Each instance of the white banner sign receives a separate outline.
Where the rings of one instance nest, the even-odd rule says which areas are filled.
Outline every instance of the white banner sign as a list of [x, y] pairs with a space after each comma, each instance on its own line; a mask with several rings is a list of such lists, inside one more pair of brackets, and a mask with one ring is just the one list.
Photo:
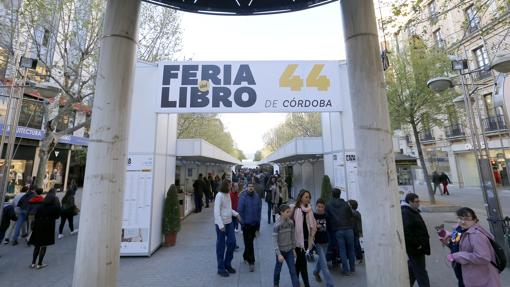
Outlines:
[[279, 113], [294, 112], [323, 112], [342, 111], [342, 96], [348, 96], [347, 81], [340, 76], [340, 69], [343, 68], [338, 61], [275, 61], [269, 62], [161, 62], [158, 84], [161, 86], [157, 112], [164, 113], [242, 113], [275, 112]]

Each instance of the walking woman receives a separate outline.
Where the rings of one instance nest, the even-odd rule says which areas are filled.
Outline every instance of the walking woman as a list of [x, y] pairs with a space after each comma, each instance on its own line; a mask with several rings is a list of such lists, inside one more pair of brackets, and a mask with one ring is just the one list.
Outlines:
[[74, 228], [74, 224], [73, 219], [76, 214], [78, 210], [75, 204], [75, 193], [72, 189], [68, 189], [65, 195], [62, 200], [61, 219], [59, 229], [58, 239], [63, 238], [63, 231], [66, 221], [68, 221], [71, 234], [75, 234], [78, 230]]
[[58, 218], [60, 214], [60, 203], [54, 192], [49, 192], [47, 196], [44, 198], [42, 206], [39, 207], [35, 215], [33, 227], [33, 231], [30, 237], [29, 244], [34, 246], [33, 258], [30, 267], [33, 268], [40, 269], [48, 266], [42, 262], [46, 253], [46, 247], [55, 244], [55, 222]]
[[275, 219], [274, 206], [275, 202], [273, 200], [275, 194], [278, 193], [277, 182], [277, 177], [272, 175], [267, 184], [266, 189], [265, 201], [266, 201], [268, 208], [267, 214], [268, 218], [268, 224], [271, 224], [271, 217], [272, 215], [273, 223], [275, 223]]
[[236, 241], [233, 223], [232, 224], [233, 217], [240, 219], [238, 213], [232, 209], [231, 199], [229, 194], [231, 186], [230, 181], [225, 179], [222, 184], [220, 191], [216, 196], [214, 204], [214, 218], [217, 237], [216, 248], [218, 270], [218, 274], [223, 277], [227, 277], [231, 274], [237, 273], [231, 264], [233, 257], [233, 253], [236, 246]]
[[310, 206], [311, 195], [309, 191], [302, 189], [299, 194], [296, 200], [296, 204], [294, 208], [295, 236], [296, 244], [296, 270], [298, 278], [300, 273], [305, 287], [310, 287], [308, 276], [306, 254], [309, 253], [313, 246], [314, 238], [317, 229], [317, 225], [311, 205]]
[[500, 274], [497, 269], [491, 262], [496, 262], [496, 257], [495, 252], [491, 244], [489, 239], [495, 240], [493, 235], [478, 224], [478, 219], [475, 213], [471, 208], [463, 207], [456, 211], [459, 221], [459, 225], [462, 229], [460, 239], [460, 250], [447, 256], [448, 262], [455, 262], [461, 265], [462, 275], [464, 286], [469, 287], [481, 286], [488, 287], [501, 287], [501, 282]]

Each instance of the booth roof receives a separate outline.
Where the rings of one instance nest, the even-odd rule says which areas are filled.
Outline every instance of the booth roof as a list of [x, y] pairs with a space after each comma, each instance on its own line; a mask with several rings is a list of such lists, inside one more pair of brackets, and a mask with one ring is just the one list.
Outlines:
[[323, 148], [322, 137], [303, 137], [301, 138], [295, 138], [265, 158], [260, 162], [265, 163], [276, 163], [297, 162], [306, 160], [317, 159], [323, 159]]
[[297, 11], [306, 9], [338, 1], [336, 0], [251, 0], [170, 0], [143, 0], [150, 3], [188, 12], [207, 14], [228, 15], [257, 15], [283, 13]]
[[177, 160], [193, 162], [207, 163], [220, 164], [229, 164], [233, 165], [242, 163], [239, 160], [222, 150], [215, 146], [202, 139], [178, 139], [177, 142], [176, 154]]

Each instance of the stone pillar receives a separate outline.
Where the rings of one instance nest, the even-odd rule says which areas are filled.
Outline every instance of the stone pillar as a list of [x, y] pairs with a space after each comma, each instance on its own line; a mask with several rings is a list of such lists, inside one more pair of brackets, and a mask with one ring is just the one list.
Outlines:
[[96, 87], [92, 116], [90, 141], [88, 149], [87, 165], [82, 200], [80, 222], [80, 230], [78, 238], [73, 281], [73, 287], [104, 286], [117, 286], [117, 276], [119, 265], [120, 242], [125, 170], [127, 165], [127, 144], [133, 83], [136, 46], [136, 38], [140, 0], [109, 0], [106, 9], [103, 33], [100, 46], [100, 58], [98, 67]]
[[[373, 0], [341, 0], [341, 5], [343, 16], [344, 35], [346, 44], [347, 60], [354, 128], [355, 141], [357, 145], [358, 175], [360, 179], [359, 205], [363, 216], [364, 237], [378, 240], [365, 240], [367, 286], [405, 286], [409, 284], [406, 253], [397, 185], [395, 161], [394, 157], [387, 100], [385, 91], [374, 7]], [[385, 264], [380, 264], [383, 259]]]

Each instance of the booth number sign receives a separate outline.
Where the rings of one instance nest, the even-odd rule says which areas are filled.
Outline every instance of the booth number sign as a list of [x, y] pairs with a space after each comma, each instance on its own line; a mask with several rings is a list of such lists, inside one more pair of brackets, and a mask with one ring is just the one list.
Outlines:
[[352, 154], [348, 154], [347, 156], [346, 154], [346, 161], [356, 161], [356, 155]]

